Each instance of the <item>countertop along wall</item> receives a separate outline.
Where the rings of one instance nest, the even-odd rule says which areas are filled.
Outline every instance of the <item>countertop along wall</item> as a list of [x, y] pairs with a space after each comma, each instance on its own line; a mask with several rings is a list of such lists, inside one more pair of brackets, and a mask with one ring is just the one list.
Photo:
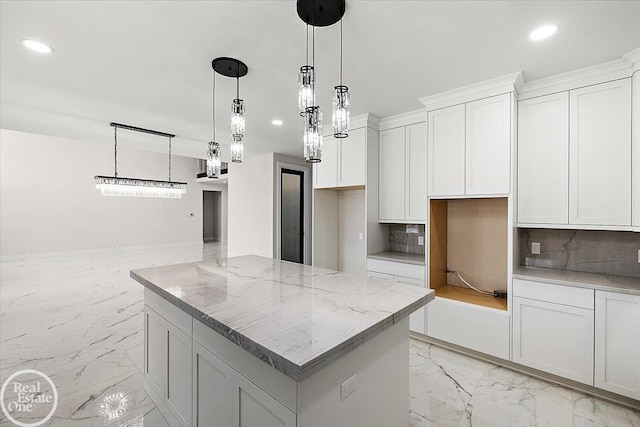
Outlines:
[[[95, 186], [94, 175], [113, 175], [113, 145], [78, 141], [2, 129], [0, 134], [0, 254], [4, 257], [59, 252], [183, 243], [200, 243], [202, 236], [202, 187], [195, 182], [196, 159], [177, 156], [172, 157], [172, 180], [188, 182], [187, 192], [182, 199], [169, 199], [101, 196]], [[167, 155], [118, 146], [118, 170], [119, 176], [166, 180], [168, 173]]]

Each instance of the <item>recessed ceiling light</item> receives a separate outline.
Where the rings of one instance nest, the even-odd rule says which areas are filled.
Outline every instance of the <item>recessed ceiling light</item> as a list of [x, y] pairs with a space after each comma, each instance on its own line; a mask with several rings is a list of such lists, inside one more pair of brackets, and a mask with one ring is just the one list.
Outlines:
[[21, 41], [23, 45], [31, 50], [35, 51], [39, 53], [53, 53], [53, 49], [49, 46], [43, 43], [33, 40], [28, 39], [24, 39]]
[[273, 121], [272, 119], [272, 124], [276, 126], [281, 126], [283, 125], [283, 121], [278, 119], [274, 119]]
[[538, 28], [531, 32], [529, 38], [532, 40], [537, 41], [545, 39], [553, 35], [558, 30], [558, 26], [553, 24], [545, 25]]

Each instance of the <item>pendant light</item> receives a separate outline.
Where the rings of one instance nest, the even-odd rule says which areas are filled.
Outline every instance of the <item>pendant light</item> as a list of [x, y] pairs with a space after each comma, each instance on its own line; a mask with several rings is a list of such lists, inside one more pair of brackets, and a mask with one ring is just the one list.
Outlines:
[[300, 69], [298, 79], [298, 106], [300, 111], [300, 115], [304, 116], [307, 108], [313, 106], [314, 95], [313, 88], [315, 81], [315, 75], [313, 66], [309, 65], [309, 26], [307, 23], [306, 28], [306, 63]]
[[[232, 100], [231, 132], [231, 140], [230, 147], [231, 161], [235, 163], [240, 163], [243, 161], [244, 147], [243, 142], [246, 124], [244, 102], [239, 96], [239, 79], [248, 74], [248, 67], [241, 61], [233, 58], [225, 57], [220, 57], [212, 60], [212, 67], [216, 73], [236, 79], [236, 98]], [[215, 152], [216, 146], [209, 145], [209, 152]]]
[[[316, 103], [315, 86], [316, 69], [315, 64], [315, 26], [323, 27], [332, 25], [341, 20], [345, 11], [345, 0], [297, 0], [297, 12], [302, 21], [307, 24], [307, 64], [300, 69], [298, 80], [298, 106], [304, 121], [304, 132], [303, 137], [305, 162], [316, 163], [321, 161], [323, 145], [322, 124], [322, 114], [320, 106]], [[349, 100], [348, 89], [342, 85], [342, 75], [340, 85], [334, 88], [337, 92], [334, 96], [336, 104], [333, 111], [334, 125], [334, 133], [338, 133], [340, 138], [346, 137], [349, 126]], [[308, 64], [308, 25], [312, 25], [312, 64]], [[335, 131], [336, 123], [340, 132]]]
[[344, 138], [348, 137], [348, 133], [350, 126], [350, 118], [349, 91], [348, 87], [342, 84], [343, 58], [343, 33], [342, 18], [340, 21], [340, 84], [334, 87], [332, 102], [332, 118], [334, 137], [337, 138]]
[[215, 123], [215, 70], [213, 73], [212, 108], [212, 140], [208, 143], [207, 162], [207, 176], [210, 178], [218, 178], [221, 171], [221, 157], [220, 146], [218, 142], [216, 142], [215, 133], [216, 132]]
[[[186, 193], [186, 182], [179, 182], [171, 181], [171, 157], [172, 159], [171, 147], [172, 139], [176, 135], [112, 122], [110, 126], [114, 127], [114, 176], [94, 176], [96, 188], [100, 190], [103, 196], [155, 197], [164, 198], [181, 198], [182, 194]], [[118, 128], [165, 137], [169, 139], [168, 176], [168, 180], [166, 181], [119, 177], [117, 167], [117, 132]]]
[[[315, 80], [312, 80], [311, 85], [312, 101], [312, 105], [305, 108], [303, 141], [304, 147], [304, 157], [306, 162], [313, 163], [321, 162], [323, 145], [322, 124], [322, 113], [319, 106], [316, 105], [315, 92]], [[315, 65], [315, 26], [312, 31], [312, 69]]]

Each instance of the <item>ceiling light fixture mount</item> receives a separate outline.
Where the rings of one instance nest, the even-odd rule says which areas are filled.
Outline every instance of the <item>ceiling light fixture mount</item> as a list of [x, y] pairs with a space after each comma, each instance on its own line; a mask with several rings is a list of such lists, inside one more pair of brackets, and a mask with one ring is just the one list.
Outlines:
[[244, 151], [243, 142], [246, 121], [245, 116], [245, 108], [243, 100], [239, 97], [239, 79], [248, 74], [248, 66], [241, 61], [234, 58], [226, 57], [220, 57], [212, 60], [212, 67], [216, 73], [236, 79], [236, 98], [232, 100], [231, 135], [231, 160], [235, 163], [241, 163], [243, 160], [243, 155]]
[[[99, 175], [94, 177], [97, 189], [101, 190], [103, 196], [157, 197], [158, 198], [181, 198], [182, 194], [186, 193], [186, 182], [176, 182], [171, 180], [171, 143], [175, 135], [167, 133], [123, 124], [113, 122], [109, 124], [114, 128], [114, 176], [103, 176]], [[166, 181], [119, 177], [117, 167], [117, 132], [117, 128], [169, 138], [168, 176], [168, 180]]]
[[297, 0], [297, 12], [299, 17], [307, 24], [317, 27], [323, 27], [332, 25], [338, 22], [343, 16], [345, 12], [345, 0]]

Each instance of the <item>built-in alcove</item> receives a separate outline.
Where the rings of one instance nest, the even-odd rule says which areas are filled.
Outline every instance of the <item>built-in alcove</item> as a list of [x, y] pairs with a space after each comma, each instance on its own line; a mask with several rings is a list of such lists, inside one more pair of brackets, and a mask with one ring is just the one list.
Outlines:
[[321, 267], [361, 275], [365, 274], [366, 247], [365, 242], [365, 193], [364, 186], [335, 189], [314, 189], [313, 226], [313, 266]]
[[436, 291], [436, 296], [507, 311], [507, 299], [483, 295], [465, 286], [455, 273], [447, 273], [447, 270], [459, 272], [465, 280], [475, 287], [484, 291], [507, 290], [508, 236], [508, 198], [430, 200], [429, 267], [429, 286]]

